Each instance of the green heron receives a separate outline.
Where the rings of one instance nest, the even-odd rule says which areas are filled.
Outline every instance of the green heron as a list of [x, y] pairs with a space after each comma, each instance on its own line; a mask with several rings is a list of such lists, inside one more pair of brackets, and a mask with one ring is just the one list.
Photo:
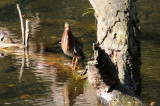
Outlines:
[[[82, 58], [83, 60], [85, 57], [83, 51], [83, 44], [77, 39], [79, 38], [74, 37], [71, 31], [71, 29], [68, 22], [66, 22], [64, 28], [64, 30], [61, 41], [61, 46], [64, 53], [69, 56], [73, 57], [72, 64], [72, 68], [74, 67], [75, 70], [76, 68], [76, 64], [77, 66], [78, 59]], [[76, 57], [75, 66], [74, 64], [74, 60]]]
[[14, 43], [11, 37], [6, 33], [2, 31], [1, 33], [0, 31], [0, 45], [9, 44], [14, 44]]

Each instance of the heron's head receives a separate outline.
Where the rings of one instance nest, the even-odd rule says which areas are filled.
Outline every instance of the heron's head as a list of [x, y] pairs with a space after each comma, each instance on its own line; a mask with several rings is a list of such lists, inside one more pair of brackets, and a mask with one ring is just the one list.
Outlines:
[[66, 31], [69, 31], [69, 23], [67, 21], [64, 26]]

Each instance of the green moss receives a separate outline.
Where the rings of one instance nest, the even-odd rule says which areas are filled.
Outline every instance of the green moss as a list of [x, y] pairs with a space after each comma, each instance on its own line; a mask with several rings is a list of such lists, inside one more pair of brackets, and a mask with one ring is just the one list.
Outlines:
[[144, 105], [140, 100], [135, 97], [132, 97], [128, 95], [122, 94], [121, 93], [119, 101], [118, 99], [114, 99], [111, 103], [111, 106], [121, 105], [128, 106], [138, 106], [136, 105], [140, 106], [143, 106]]

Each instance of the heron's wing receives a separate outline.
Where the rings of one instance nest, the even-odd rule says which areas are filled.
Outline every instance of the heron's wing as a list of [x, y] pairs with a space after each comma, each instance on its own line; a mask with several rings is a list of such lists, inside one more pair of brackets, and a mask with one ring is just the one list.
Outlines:
[[79, 38], [75, 38], [75, 47], [74, 51], [77, 51], [74, 53], [78, 53], [76, 54], [83, 58], [85, 58], [83, 51], [83, 44], [77, 39]]
[[83, 49], [83, 45], [78, 38], [75, 37], [75, 44], [80, 45]]

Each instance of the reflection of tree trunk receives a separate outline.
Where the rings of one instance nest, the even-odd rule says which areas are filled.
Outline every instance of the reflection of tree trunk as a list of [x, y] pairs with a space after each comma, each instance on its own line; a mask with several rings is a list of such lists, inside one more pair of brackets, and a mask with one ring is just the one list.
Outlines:
[[[127, 103], [126, 104], [138, 99], [132, 97], [140, 93], [140, 81], [141, 83], [140, 70], [141, 63], [140, 56], [140, 50], [139, 27], [139, 22], [136, 16], [136, 11], [135, 6], [133, 0], [89, 0], [95, 11], [95, 16], [98, 22], [97, 25], [97, 44], [93, 46], [94, 51], [94, 55], [93, 59], [88, 62], [88, 77], [91, 84], [96, 88], [98, 97], [103, 103], [107, 103], [111, 104], [117, 100], [118, 98], [118, 103], [122, 103], [124, 102], [123, 97]], [[128, 95], [123, 95], [123, 94], [127, 94]]]

